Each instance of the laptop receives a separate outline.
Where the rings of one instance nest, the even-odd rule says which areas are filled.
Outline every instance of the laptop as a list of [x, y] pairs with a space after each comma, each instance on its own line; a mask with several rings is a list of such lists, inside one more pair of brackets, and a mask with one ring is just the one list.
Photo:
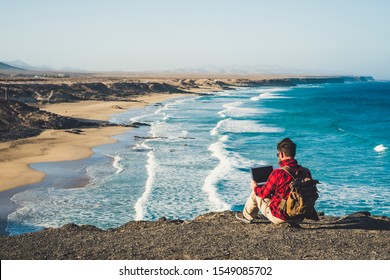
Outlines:
[[252, 167], [250, 168], [252, 179], [253, 180], [259, 185], [262, 185], [266, 183], [270, 174], [271, 174], [273, 170], [273, 166], [271, 165], [269, 166], [258, 166]]

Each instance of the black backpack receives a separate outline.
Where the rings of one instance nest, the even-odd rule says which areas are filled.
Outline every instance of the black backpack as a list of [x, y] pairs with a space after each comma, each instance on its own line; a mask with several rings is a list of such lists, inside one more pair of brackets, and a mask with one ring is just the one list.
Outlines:
[[289, 166], [285, 166], [280, 169], [284, 170], [294, 179], [289, 183], [290, 188], [290, 192], [288, 198], [281, 201], [279, 208], [285, 212], [288, 215], [289, 219], [294, 219], [305, 218], [312, 219], [317, 221], [319, 219], [314, 207], [315, 203], [319, 196], [318, 191], [316, 185], [319, 184], [319, 181], [310, 178], [306, 176], [307, 172], [301, 168], [300, 168], [295, 174]]

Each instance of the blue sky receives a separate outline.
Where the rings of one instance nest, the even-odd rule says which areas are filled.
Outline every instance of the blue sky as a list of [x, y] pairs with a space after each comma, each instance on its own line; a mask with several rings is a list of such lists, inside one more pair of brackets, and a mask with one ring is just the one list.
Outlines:
[[235, 1], [207, 0], [167, 0], [163, 1], [151, 0], [108, 1], [72, 0], [61, 1], [47, 0], [26, 1], [16, 0], [0, 0], [0, 61], [22, 60], [32, 65], [50, 65], [56, 68], [72, 67], [95, 71], [111, 71], [116, 70], [137, 71], [203, 67], [209, 65], [221, 67], [239, 66], [244, 68], [255, 65], [273, 65], [281, 67], [299, 69], [313, 73], [371, 75], [380, 79], [390, 79], [390, 1], [335, 0], [311, 1], [289, 0], [241, 0]]

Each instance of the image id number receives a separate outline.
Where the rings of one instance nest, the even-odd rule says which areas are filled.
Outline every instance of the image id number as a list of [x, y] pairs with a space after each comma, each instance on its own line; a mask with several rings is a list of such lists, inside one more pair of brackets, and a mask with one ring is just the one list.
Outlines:
[[214, 267], [213, 270], [213, 275], [272, 275], [272, 267]]

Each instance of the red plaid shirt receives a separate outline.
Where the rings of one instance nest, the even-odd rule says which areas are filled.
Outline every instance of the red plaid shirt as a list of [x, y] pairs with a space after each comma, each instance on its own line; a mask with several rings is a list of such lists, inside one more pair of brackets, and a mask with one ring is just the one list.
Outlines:
[[[254, 191], [255, 191], [256, 195], [262, 198], [267, 198], [271, 199], [269, 206], [272, 214], [276, 217], [285, 220], [289, 218], [284, 211], [280, 210], [279, 206], [282, 199], [287, 199], [290, 192], [289, 184], [293, 179], [284, 169], [279, 168], [274, 170], [273, 170], [264, 186], [256, 187]], [[294, 174], [298, 169], [302, 168], [295, 159], [288, 159], [279, 163], [280, 167], [288, 166], [293, 170]], [[309, 169], [303, 168], [307, 172], [306, 177], [312, 178]]]

